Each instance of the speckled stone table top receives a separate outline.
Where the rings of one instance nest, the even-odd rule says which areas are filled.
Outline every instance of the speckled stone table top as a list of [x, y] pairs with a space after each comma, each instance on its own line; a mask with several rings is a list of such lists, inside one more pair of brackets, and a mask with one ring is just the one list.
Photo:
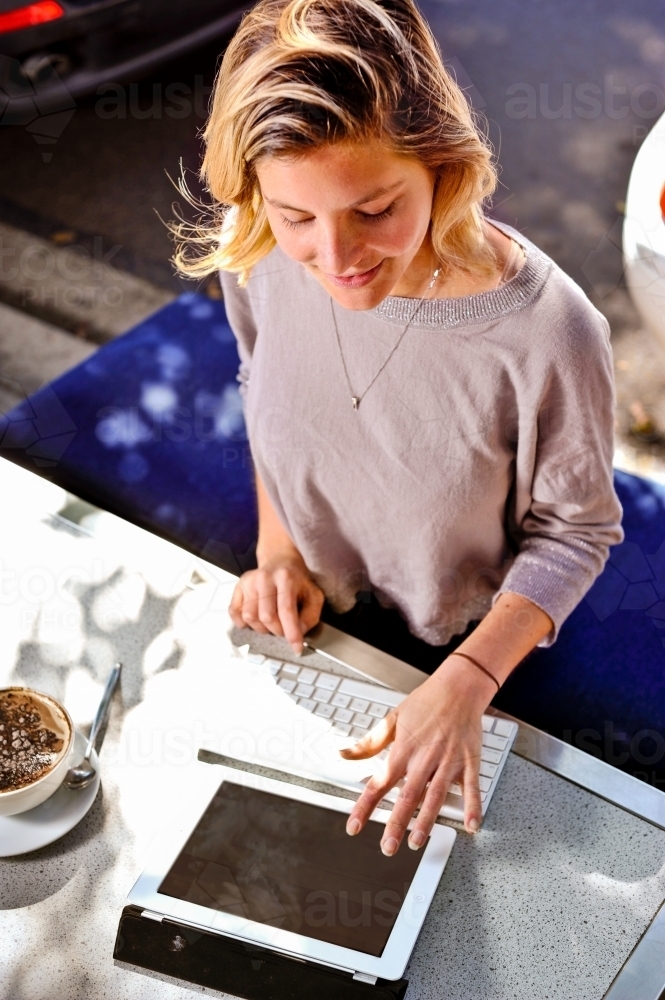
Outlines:
[[[0, 556], [0, 684], [25, 683], [51, 693], [65, 702], [78, 727], [89, 725], [108, 670], [117, 658], [124, 663], [121, 694], [115, 701], [101, 753], [102, 789], [88, 816], [62, 840], [31, 854], [0, 860], [0, 998], [8, 1000], [175, 1000], [205, 991], [115, 965], [111, 957], [117, 924], [127, 893], [142, 869], [152, 836], [173, 812], [191, 777], [200, 745], [242, 757], [254, 752], [274, 765], [316, 747], [316, 721], [298, 719], [262, 670], [239, 659], [230, 640], [227, 607], [234, 580], [174, 547], [106, 515], [83, 515], [81, 531], [43, 512], [63, 509], [71, 515], [71, 502], [52, 487], [0, 461], [0, 522], [4, 528]], [[665, 897], [665, 833], [525, 760], [511, 755], [481, 831], [474, 839], [460, 833], [407, 971], [411, 1000], [600, 1000]], [[280, 639], [253, 637], [254, 648], [285, 656]], [[242, 709], [249, 691], [261, 691], [260, 705], [251, 720]]]

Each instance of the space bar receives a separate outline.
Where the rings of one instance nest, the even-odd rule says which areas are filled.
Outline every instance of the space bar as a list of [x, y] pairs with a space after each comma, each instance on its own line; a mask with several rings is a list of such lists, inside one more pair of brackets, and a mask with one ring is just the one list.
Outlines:
[[403, 693], [346, 678], [344, 678], [341, 683], [338, 689], [338, 693], [361, 698], [377, 703], [397, 707], [407, 696]]

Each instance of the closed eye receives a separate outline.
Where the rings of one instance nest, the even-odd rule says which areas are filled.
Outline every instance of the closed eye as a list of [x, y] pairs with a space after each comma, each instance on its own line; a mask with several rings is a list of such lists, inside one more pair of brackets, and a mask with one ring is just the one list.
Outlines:
[[[396, 203], [394, 202], [378, 213], [368, 213], [358, 211], [358, 214], [363, 221], [374, 222], [380, 222], [390, 217], [394, 212]], [[313, 218], [295, 221], [282, 216], [282, 222], [288, 229], [297, 230], [313, 221]]]
[[297, 221], [290, 220], [284, 216], [282, 216], [282, 221], [285, 226], [290, 229], [298, 229], [312, 221], [312, 219], [308, 219]]
[[393, 213], [395, 209], [395, 201], [379, 213], [367, 213], [361, 212], [359, 213], [363, 219], [370, 221], [381, 221], [390, 217]]

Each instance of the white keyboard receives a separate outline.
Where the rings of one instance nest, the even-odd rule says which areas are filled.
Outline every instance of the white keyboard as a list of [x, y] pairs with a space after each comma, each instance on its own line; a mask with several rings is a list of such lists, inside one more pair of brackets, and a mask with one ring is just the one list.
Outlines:
[[[360, 739], [393, 708], [397, 706], [406, 698], [405, 694], [365, 681], [360, 681], [289, 662], [267, 658], [261, 654], [248, 652], [245, 658], [251, 662], [265, 665], [270, 671], [279, 687], [303, 709], [328, 722], [332, 730], [340, 736]], [[518, 729], [517, 723], [485, 715], [481, 718], [483, 734], [479, 781], [483, 815], [485, 815]], [[461, 786], [454, 782], [440, 811], [440, 816], [463, 822], [464, 808]], [[368, 761], [368, 773], [364, 781], [371, 777], [378, 762], [387, 757], [387, 750]], [[387, 801], [395, 801], [399, 791], [399, 785], [383, 796]], [[357, 786], [360, 791], [364, 785], [361, 781]]]

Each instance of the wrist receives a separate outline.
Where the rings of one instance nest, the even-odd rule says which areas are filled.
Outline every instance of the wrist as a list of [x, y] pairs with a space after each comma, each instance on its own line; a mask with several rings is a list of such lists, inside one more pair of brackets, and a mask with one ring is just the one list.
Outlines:
[[269, 566], [281, 565], [296, 566], [303, 569], [305, 565], [300, 552], [290, 543], [278, 545], [270, 544], [262, 544], [258, 542], [256, 552], [257, 565], [259, 569], [263, 569]]
[[458, 696], [468, 703], [475, 704], [481, 715], [497, 693], [497, 684], [489, 677], [467, 660], [461, 657], [451, 653], [433, 675], [446, 685], [447, 689], [454, 688]]

